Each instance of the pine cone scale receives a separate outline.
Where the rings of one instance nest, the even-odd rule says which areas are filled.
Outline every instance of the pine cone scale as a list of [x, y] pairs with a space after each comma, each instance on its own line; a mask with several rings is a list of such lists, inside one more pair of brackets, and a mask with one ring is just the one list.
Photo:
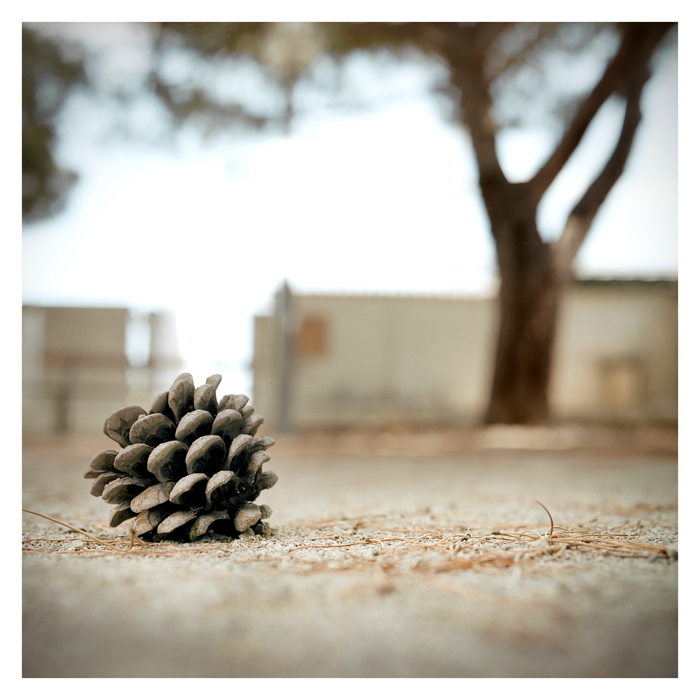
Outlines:
[[218, 412], [218, 408], [216, 400], [216, 394], [215, 387], [209, 384], [204, 384], [196, 389], [194, 395], [194, 410], [205, 410], [215, 417]]
[[139, 406], [130, 406], [121, 409], [110, 415], [105, 421], [103, 431], [107, 436], [114, 440], [123, 448], [132, 443], [129, 436], [131, 428], [138, 418], [146, 412]]
[[135, 477], [145, 477], [150, 476], [147, 467], [148, 459], [154, 448], [143, 443], [139, 443], [130, 445], [119, 452], [114, 460], [114, 467], [115, 469]]
[[196, 473], [203, 473], [210, 477], [222, 467], [226, 454], [226, 444], [220, 436], [212, 435], [200, 437], [192, 443], [186, 457], [185, 461], [187, 472], [191, 474]]
[[209, 528], [214, 522], [222, 520], [230, 520], [230, 516], [227, 510], [220, 510], [218, 511], [211, 511], [197, 517], [189, 532], [190, 539], [193, 540], [205, 534]]
[[108, 522], [111, 527], [116, 527], [128, 519], [133, 518], [136, 514], [130, 509], [130, 500], [120, 502], [111, 512]]
[[156, 506], [156, 507], [143, 511], [136, 516], [131, 527], [133, 531], [137, 536], [141, 536], [151, 531], [168, 515], [164, 514], [161, 506]]
[[169, 496], [170, 501], [178, 505], [191, 507], [204, 506], [206, 502], [205, 490], [209, 480], [205, 473], [194, 473], [180, 479], [175, 486]]
[[102, 498], [108, 503], [118, 503], [129, 498], [134, 498], [152, 483], [149, 480], [136, 477], [124, 477], [120, 475], [121, 478], [116, 479], [107, 484], [104, 488], [101, 494]]
[[234, 521], [234, 525], [238, 531], [244, 531], [254, 526], [260, 519], [261, 512], [259, 507], [253, 503], [246, 503], [237, 511]]
[[164, 442], [170, 441], [175, 439], [175, 426], [165, 415], [156, 413], [141, 416], [132, 426], [129, 433], [129, 439], [132, 444], [139, 443], [147, 444], [148, 446], [155, 447]]
[[157, 528], [157, 534], [169, 534], [178, 528], [184, 525], [197, 517], [195, 514], [190, 511], [180, 510], [167, 516], [165, 519], [160, 522]]
[[98, 477], [102, 473], [110, 471], [114, 471], [114, 463], [118, 453], [113, 450], [103, 450], [94, 456], [88, 465], [84, 474], [84, 478], [89, 478], [93, 479]]
[[161, 444], [154, 448], [148, 458], [147, 465], [147, 469], [159, 482], [176, 481], [187, 473], [185, 462], [186, 456], [189, 449], [188, 445], [178, 440], [173, 440]]
[[273, 487], [278, 480], [278, 477], [276, 473], [272, 471], [267, 471], [260, 474], [256, 481], [256, 486], [261, 490], [265, 490]]
[[187, 378], [183, 378], [175, 381], [168, 393], [168, 404], [177, 422], [178, 422], [188, 413], [194, 410], [194, 384], [192, 380]]
[[185, 443], [189, 446], [199, 438], [208, 435], [212, 432], [212, 425], [215, 421], [211, 413], [205, 410], [193, 410], [185, 415], [181, 420], [175, 432], [175, 439]]
[[108, 484], [123, 477], [122, 473], [109, 471], [107, 472], [100, 472], [93, 482], [93, 485], [90, 491], [91, 495], [96, 496], [102, 496], [104, 490]]
[[165, 503], [169, 501], [171, 493], [175, 485], [175, 482], [170, 481], [156, 484], [147, 488], [131, 500], [130, 507], [133, 512], [139, 513]]

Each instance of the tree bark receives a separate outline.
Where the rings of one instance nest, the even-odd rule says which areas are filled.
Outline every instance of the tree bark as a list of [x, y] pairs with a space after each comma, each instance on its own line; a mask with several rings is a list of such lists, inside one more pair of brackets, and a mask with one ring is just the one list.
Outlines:
[[510, 272], [502, 271], [499, 305], [500, 324], [496, 350], [490, 399], [485, 419], [485, 423], [528, 424], [539, 424], [548, 422], [550, 418], [549, 389], [554, 345], [559, 311], [560, 286], [549, 247], [544, 244], [536, 256], [538, 260], [527, 269], [514, 267]]
[[[489, 199], [497, 196], [503, 205], [498, 214], [492, 213], [492, 223], [501, 278], [499, 294], [499, 329], [496, 348], [490, 399], [485, 418], [485, 423], [528, 424], [545, 423], [550, 419], [549, 398], [550, 379], [559, 308], [561, 281], [552, 245], [542, 242], [537, 229], [535, 207], [530, 199], [522, 195], [517, 184], [508, 184], [500, 195], [489, 195]], [[482, 190], [489, 186], [482, 182]]]

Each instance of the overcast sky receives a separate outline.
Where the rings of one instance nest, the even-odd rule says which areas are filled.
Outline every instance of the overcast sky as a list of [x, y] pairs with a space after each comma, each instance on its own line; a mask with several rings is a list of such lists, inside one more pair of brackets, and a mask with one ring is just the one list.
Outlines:
[[[23, 302], [35, 305], [120, 306], [144, 310], [172, 307], [177, 315], [180, 349], [197, 382], [217, 370], [228, 377], [226, 392], [251, 391], [252, 316], [271, 310], [272, 295], [286, 277], [298, 291], [487, 294], [492, 287], [495, 271], [493, 247], [477, 186], [471, 146], [463, 129], [445, 121], [439, 103], [427, 92], [425, 75], [403, 71], [393, 77], [394, 100], [352, 115], [329, 112], [297, 118], [289, 136], [259, 134], [207, 144], [184, 138], [176, 152], [104, 138], [96, 111], [78, 100], [70, 105], [62, 128], [61, 163], [78, 171], [80, 179], [63, 214], [27, 227], [23, 240]], [[669, 275], [677, 274], [677, 101], [677, 61], [675, 51], [664, 60], [645, 90], [642, 122], [628, 167], [600, 213], [577, 261], [584, 274]], [[617, 135], [623, 111], [611, 103], [598, 116], [577, 153], [543, 202], [539, 216], [544, 237], [557, 237], [568, 211], [596, 173]], [[532, 130], [526, 133], [503, 133], [498, 145], [508, 177], [526, 179], [546, 155], [553, 138], [548, 132]]]

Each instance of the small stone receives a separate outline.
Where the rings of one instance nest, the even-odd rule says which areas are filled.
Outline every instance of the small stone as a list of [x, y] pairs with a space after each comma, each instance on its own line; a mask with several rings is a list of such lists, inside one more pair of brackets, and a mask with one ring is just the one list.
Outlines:
[[262, 520], [267, 519], [271, 516], [273, 511], [272, 510], [269, 506], [264, 504], [260, 504], [259, 507], [261, 515], [260, 514], [260, 519]]

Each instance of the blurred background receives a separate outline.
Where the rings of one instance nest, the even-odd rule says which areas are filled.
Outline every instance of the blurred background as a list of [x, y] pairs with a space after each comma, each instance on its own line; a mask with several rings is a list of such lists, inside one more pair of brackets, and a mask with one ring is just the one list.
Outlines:
[[[367, 25], [304, 24], [27, 23], [23, 24], [23, 428], [25, 436], [100, 431], [105, 417], [127, 403], [147, 406], [182, 370], [193, 373], [197, 386], [214, 372], [224, 375], [219, 394], [246, 393], [273, 431], [392, 426], [462, 427], [481, 423], [489, 400], [499, 326], [500, 264], [480, 186], [481, 159], [475, 151], [469, 104], [455, 77], [461, 49], [485, 41], [479, 53], [498, 161], [509, 183], [532, 179], [571, 126], [632, 31], [613, 24], [428, 25], [395, 23]], [[621, 174], [596, 215], [562, 290], [549, 388], [552, 421], [674, 424], [677, 420], [677, 34], [674, 26], [660, 36], [650, 56], [640, 104], [642, 116]], [[537, 228], [545, 244], [559, 239], [575, 208], [615, 151], [626, 114], [625, 90], [615, 84], [537, 207]]]

